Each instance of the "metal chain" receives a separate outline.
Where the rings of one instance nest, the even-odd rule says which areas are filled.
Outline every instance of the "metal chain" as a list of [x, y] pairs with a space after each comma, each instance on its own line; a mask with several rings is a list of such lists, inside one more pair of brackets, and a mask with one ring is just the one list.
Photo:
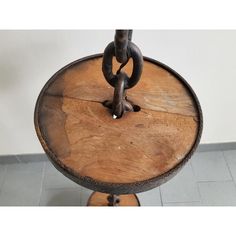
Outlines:
[[127, 51], [128, 46], [128, 42], [131, 41], [132, 35], [132, 30], [116, 30], [115, 38], [114, 40], [115, 52], [116, 60], [121, 63], [126, 63], [130, 57], [130, 55], [128, 55], [128, 49]]
[[[116, 30], [115, 38], [105, 49], [103, 57], [102, 70], [105, 78], [109, 84], [115, 88], [113, 99], [113, 101], [105, 101], [104, 105], [112, 109], [112, 115], [114, 119], [121, 118], [124, 113], [128, 111], [134, 111], [134, 105], [129, 101], [127, 99], [125, 90], [133, 87], [137, 84], [140, 79], [142, 71], [143, 65], [143, 57], [139, 48], [135, 44], [131, 42], [132, 34], [132, 30]], [[130, 78], [125, 72], [122, 72], [122, 68], [127, 64], [130, 58], [134, 59], [133, 60], [133, 70]], [[113, 56], [115, 56], [117, 61], [122, 63], [114, 76], [112, 69], [113, 68], [112, 61]]]

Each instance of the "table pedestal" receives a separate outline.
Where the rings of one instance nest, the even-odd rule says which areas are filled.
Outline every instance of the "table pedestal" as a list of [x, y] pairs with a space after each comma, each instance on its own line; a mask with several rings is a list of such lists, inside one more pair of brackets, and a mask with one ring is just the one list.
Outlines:
[[[89, 198], [87, 205], [88, 206], [109, 206], [109, 202], [108, 197], [110, 197], [115, 196], [105, 193], [97, 192], [93, 192]], [[116, 205], [117, 206], [140, 206], [140, 204], [137, 196], [135, 195], [137, 194], [127, 194], [125, 195], [115, 195], [118, 200], [119, 200]]]

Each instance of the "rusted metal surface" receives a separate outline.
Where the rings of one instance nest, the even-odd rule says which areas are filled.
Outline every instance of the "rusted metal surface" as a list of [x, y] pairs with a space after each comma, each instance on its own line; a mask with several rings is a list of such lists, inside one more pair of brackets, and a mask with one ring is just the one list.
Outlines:
[[128, 42], [131, 41], [132, 35], [132, 30], [116, 30], [115, 39], [114, 41], [115, 51], [116, 60], [121, 63], [125, 63], [129, 58], [130, 57], [128, 47]]

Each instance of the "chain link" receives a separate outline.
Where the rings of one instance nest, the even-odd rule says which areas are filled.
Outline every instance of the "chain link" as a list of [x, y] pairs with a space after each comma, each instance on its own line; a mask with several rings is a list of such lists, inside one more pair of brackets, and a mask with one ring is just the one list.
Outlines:
[[[108, 83], [115, 88], [114, 96], [113, 97], [113, 101], [108, 101], [104, 102], [104, 105], [112, 109], [113, 118], [120, 118], [124, 112], [133, 111], [133, 105], [127, 101], [125, 94], [125, 90], [133, 87], [137, 84], [140, 79], [142, 73], [143, 63], [143, 57], [141, 52], [139, 48], [135, 44], [131, 42], [132, 34], [132, 30], [116, 30], [115, 38], [113, 42], [109, 43], [105, 49], [103, 57], [102, 70], [105, 78]], [[131, 57], [133, 61], [133, 69], [132, 73], [130, 77], [124, 72], [122, 72], [122, 68], [127, 64]], [[112, 60], [115, 55], [117, 62], [122, 63], [116, 74], [113, 74], [113, 67]]]
[[131, 41], [132, 35], [132, 30], [116, 30], [115, 38], [114, 40], [115, 52], [116, 60], [121, 63], [126, 63], [128, 60], [130, 56], [129, 54], [128, 56], [128, 49], [127, 51], [128, 46], [128, 42]]

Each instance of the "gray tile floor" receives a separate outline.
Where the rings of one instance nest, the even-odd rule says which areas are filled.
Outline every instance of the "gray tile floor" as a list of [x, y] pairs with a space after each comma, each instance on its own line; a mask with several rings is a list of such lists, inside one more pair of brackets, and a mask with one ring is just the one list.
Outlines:
[[[236, 149], [229, 151], [205, 152], [197, 152], [181, 171], [171, 180], [158, 188], [142, 193], [138, 194], [139, 199], [142, 206], [236, 206]], [[43, 156], [41, 162], [34, 162], [33, 157], [27, 156], [16, 157], [0, 157], [0, 206], [86, 206], [88, 198], [92, 191], [79, 186], [64, 176], [52, 166], [52, 164]], [[14, 160], [18, 160], [17, 164]]]

